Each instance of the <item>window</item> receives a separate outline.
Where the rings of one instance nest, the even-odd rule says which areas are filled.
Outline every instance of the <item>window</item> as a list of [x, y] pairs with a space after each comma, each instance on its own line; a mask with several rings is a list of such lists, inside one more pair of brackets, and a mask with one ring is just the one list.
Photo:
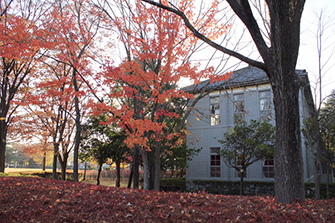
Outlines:
[[240, 121], [245, 120], [244, 99], [244, 93], [240, 93], [242, 94], [234, 94], [233, 98], [234, 102], [234, 111], [235, 123], [238, 123]]
[[211, 97], [210, 100], [210, 106], [211, 120], [211, 124], [212, 126], [219, 125], [220, 121], [220, 111], [219, 96], [217, 97]]
[[271, 94], [270, 90], [265, 91], [259, 92], [260, 104], [260, 115], [261, 121], [268, 121], [268, 122], [272, 120], [272, 107], [271, 98]]
[[216, 148], [210, 148], [211, 156], [210, 154], [211, 159], [210, 174], [211, 177], [221, 177], [221, 156], [219, 155], [220, 151], [220, 148], [218, 147], [214, 147]]
[[269, 158], [269, 159], [264, 160], [263, 167], [263, 176], [266, 178], [274, 178], [274, 160], [273, 158]]
[[[238, 169], [238, 171], [236, 171], [236, 177], [240, 178], [241, 176], [241, 169], [243, 160], [244, 162], [246, 161], [242, 159], [243, 156], [242, 155], [238, 155], [236, 159], [236, 165]], [[246, 177], [247, 176], [245, 171], [243, 174], [243, 177]]]

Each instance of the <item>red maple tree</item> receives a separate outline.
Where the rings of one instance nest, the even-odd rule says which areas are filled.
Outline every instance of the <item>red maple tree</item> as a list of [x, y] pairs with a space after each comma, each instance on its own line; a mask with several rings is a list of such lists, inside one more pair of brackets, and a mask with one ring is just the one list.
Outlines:
[[[110, 89], [109, 98], [113, 98], [111, 105], [104, 103], [98, 103], [92, 108], [96, 115], [106, 110], [114, 114], [109, 121], [117, 124], [129, 134], [125, 142], [128, 146], [139, 150], [142, 156], [144, 171], [144, 190], [149, 188], [148, 175], [149, 171], [148, 152], [155, 152], [156, 171], [158, 180], [155, 184], [155, 189], [159, 189], [159, 164], [161, 144], [164, 140], [171, 140], [181, 134], [171, 130], [168, 124], [179, 119], [187, 103], [194, 96], [178, 88], [177, 85], [183, 77], [192, 83], [196, 83], [205, 78], [210, 78], [212, 82], [227, 79], [230, 75], [215, 76], [213, 67], [200, 70], [200, 64], [191, 63], [188, 59], [195, 49], [196, 40], [175, 15], [154, 7], [145, 7], [139, 0], [132, 6], [121, 1], [119, 5], [121, 16], [116, 16], [105, 9], [106, 14], [113, 27], [117, 27], [120, 39], [124, 45], [127, 55], [119, 65], [115, 66], [110, 62], [105, 63], [104, 70], [97, 78], [104, 80], [102, 84]], [[219, 33], [214, 31], [217, 24], [213, 15], [217, 10], [215, 2], [205, 18], [210, 25], [202, 28], [214, 39], [223, 34], [228, 27], [223, 28]], [[184, 10], [187, 15], [192, 16], [193, 3], [189, 1], [180, 3], [177, 7]], [[179, 103], [183, 101], [183, 106]]]

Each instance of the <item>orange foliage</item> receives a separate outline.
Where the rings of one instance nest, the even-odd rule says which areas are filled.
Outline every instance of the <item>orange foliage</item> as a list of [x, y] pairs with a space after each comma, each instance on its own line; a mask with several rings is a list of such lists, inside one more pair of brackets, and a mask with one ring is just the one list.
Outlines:
[[[176, 15], [154, 7], [146, 6], [137, 0], [134, 8], [129, 7], [135, 13], [130, 16], [121, 16], [112, 21], [121, 33], [120, 39], [128, 48], [128, 55], [118, 67], [113, 66], [111, 62], [107, 62], [103, 72], [98, 75], [105, 78], [103, 84], [108, 86], [112, 92], [109, 96], [115, 99], [113, 107], [103, 103], [92, 105], [95, 115], [105, 111], [110, 111], [114, 116], [110, 122], [118, 123], [121, 128], [127, 129], [129, 136], [126, 141], [129, 147], [136, 145], [149, 149], [150, 138], [158, 141], [163, 138], [170, 139], [177, 134], [167, 131], [165, 123], [170, 119], [179, 118], [179, 114], [175, 110], [175, 100], [187, 100], [192, 99], [193, 95], [185, 92], [176, 87], [181, 78], [187, 78], [197, 85], [202, 79], [209, 78], [214, 82], [229, 78], [229, 74], [218, 77], [214, 76], [213, 66], [200, 71], [200, 64], [192, 64], [187, 59], [194, 48], [190, 47], [197, 42], [196, 38], [184, 27], [183, 23]], [[229, 27], [217, 23], [214, 16], [218, 9], [215, 1], [204, 20], [197, 20], [193, 14], [194, 5], [192, 1], [181, 1], [177, 7], [186, 13], [190, 18], [194, 18], [195, 26], [202, 26], [201, 30], [213, 39], [219, 38]], [[166, 0], [161, 1], [168, 4]], [[217, 30], [217, 26], [222, 27]]]

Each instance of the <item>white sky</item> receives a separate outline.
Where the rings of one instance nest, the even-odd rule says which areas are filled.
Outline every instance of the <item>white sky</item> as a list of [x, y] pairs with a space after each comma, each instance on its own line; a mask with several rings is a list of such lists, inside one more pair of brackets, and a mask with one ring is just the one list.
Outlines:
[[[316, 14], [319, 14], [321, 10], [324, 10], [325, 15], [328, 15], [327, 19], [333, 17], [332, 22], [328, 24], [329, 28], [325, 29], [323, 45], [324, 50], [322, 53], [322, 63], [329, 59], [329, 62], [325, 66], [323, 70], [322, 85], [322, 98], [323, 98], [331, 93], [331, 90], [335, 89], [335, 54], [331, 55], [335, 45], [335, 22], [334, 18], [335, 12], [335, 0], [307, 0], [304, 10], [302, 18], [301, 29], [301, 36], [300, 40], [301, 42], [299, 55], [298, 60], [297, 69], [306, 69], [308, 73], [311, 84], [312, 92], [316, 85], [318, 73], [318, 64], [317, 41], [315, 36], [316, 30], [317, 17]], [[316, 92], [319, 92], [318, 88]]]
[[[313, 94], [319, 92], [318, 88], [316, 88], [318, 80], [318, 64], [317, 41], [315, 36], [316, 32], [318, 18], [316, 14], [319, 14], [321, 10], [324, 10], [324, 14], [331, 15], [328, 17], [335, 17], [335, 0], [306, 0], [305, 8], [304, 8], [301, 25], [300, 51], [298, 58], [297, 69], [305, 69], [308, 73], [311, 84]], [[330, 27], [326, 29], [323, 38], [324, 38], [323, 45], [324, 50], [322, 54], [323, 63], [329, 59], [323, 70], [322, 85], [322, 98], [330, 94], [331, 90], [335, 89], [335, 52], [330, 58], [330, 53], [335, 45], [335, 19], [333, 19], [332, 24], [328, 24]], [[233, 24], [232, 29], [236, 29], [231, 34], [232, 38], [230, 38], [226, 47], [232, 50], [234, 46], [239, 46], [238, 52], [239, 52], [256, 60], [259, 56], [253, 44], [250, 44], [250, 36], [247, 31], [243, 37], [241, 43], [237, 44], [236, 42], [242, 32], [241, 22], [237, 19]], [[219, 69], [218, 73], [232, 71], [247, 66], [245, 63], [237, 64], [239, 60], [233, 59], [229, 59], [229, 63]], [[202, 65], [207, 64], [208, 59], [212, 57], [213, 51], [206, 47], [200, 54], [199, 59]], [[215, 58], [210, 65], [216, 67], [221, 58], [225, 56], [221, 52], [217, 52], [214, 57]], [[181, 82], [181, 86], [190, 85], [188, 81]], [[253, 48], [249, 47], [253, 45]], [[319, 94], [317, 93], [317, 99]]]
[[[319, 91], [316, 87], [317, 86], [318, 64], [318, 54], [316, 48], [316, 40], [315, 36], [316, 30], [317, 14], [323, 9], [328, 15], [335, 16], [335, 0], [306, 0], [306, 2], [302, 17], [301, 32], [300, 51], [297, 65], [297, 69], [306, 69], [309, 75], [313, 94]], [[229, 59], [229, 63], [225, 64], [224, 62], [218, 66], [222, 58], [227, 58], [227, 55], [222, 54], [221, 52], [217, 52], [214, 56], [213, 55], [213, 48], [209, 47], [201, 41], [203, 44], [202, 50], [197, 54], [198, 56], [193, 57], [194, 61], [201, 62], [202, 66], [211, 65], [218, 68], [216, 73], [223, 73], [247, 66], [246, 64], [240, 63], [235, 59]], [[239, 21], [234, 21], [232, 29], [237, 29], [231, 33], [230, 39], [226, 41], [227, 45], [224, 44], [227, 48], [237, 50], [233, 47], [238, 47], [237, 51], [256, 60], [258, 56], [259, 56], [253, 44], [250, 44], [250, 37], [248, 32], [245, 33], [241, 43], [237, 44], [236, 43], [242, 32], [241, 26], [239, 25]], [[335, 57], [333, 54], [328, 63], [323, 70], [322, 87], [322, 98], [331, 93], [331, 90], [335, 89]], [[331, 47], [326, 50], [324, 50], [322, 55], [323, 61], [329, 59], [331, 50], [335, 44], [335, 18], [331, 27], [327, 29], [324, 35], [324, 38], [328, 37], [328, 40], [324, 42], [324, 47]], [[184, 80], [179, 83], [181, 87], [191, 84], [188, 80]], [[208, 64], [208, 60], [212, 57], [215, 58]]]

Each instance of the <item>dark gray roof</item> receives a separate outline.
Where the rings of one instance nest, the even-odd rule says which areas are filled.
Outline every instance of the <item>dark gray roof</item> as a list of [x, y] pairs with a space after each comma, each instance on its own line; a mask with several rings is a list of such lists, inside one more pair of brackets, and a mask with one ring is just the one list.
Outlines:
[[[192, 85], [183, 88], [183, 90], [187, 91], [191, 91], [194, 93], [196, 93], [200, 91], [205, 87], [207, 92], [208, 91], [214, 89], [227, 89], [233, 87], [241, 87], [259, 84], [269, 83], [269, 80], [265, 72], [261, 69], [251, 66], [250, 66], [234, 71], [232, 75], [229, 79], [225, 81], [215, 82], [211, 84], [209, 84], [210, 80], [207, 80], [203, 81], [197, 85], [196, 86]], [[296, 70], [296, 73], [300, 76], [307, 76], [307, 72], [304, 70]]]

